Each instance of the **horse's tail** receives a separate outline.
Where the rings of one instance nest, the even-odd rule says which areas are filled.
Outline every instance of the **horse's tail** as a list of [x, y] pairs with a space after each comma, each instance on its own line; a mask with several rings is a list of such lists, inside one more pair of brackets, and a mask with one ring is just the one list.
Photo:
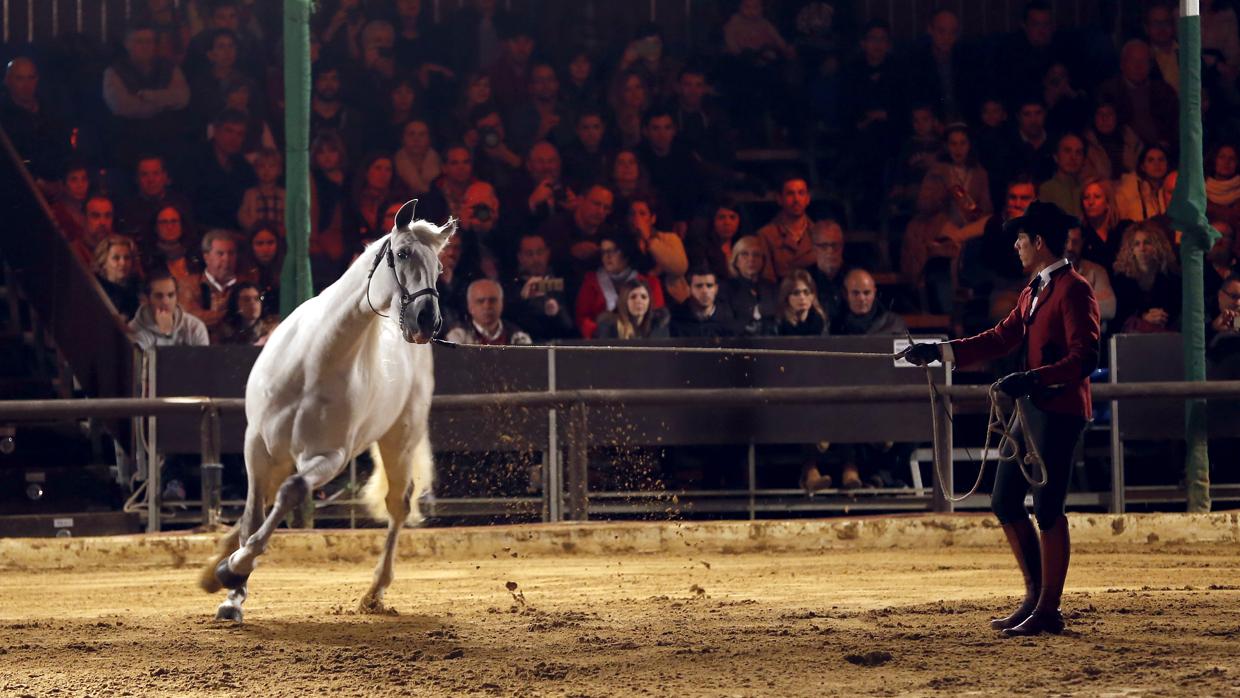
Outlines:
[[228, 532], [217, 541], [216, 553], [210, 561], [201, 569], [198, 583], [201, 589], [210, 594], [218, 592], [222, 587], [216, 575], [216, 568], [221, 561], [239, 548], [240, 525], [236, 524]]
[[[405, 464], [407, 475], [406, 479], [412, 478], [412, 494], [410, 504], [410, 511], [405, 523], [416, 524], [424, 520], [419, 505], [419, 499], [430, 489], [433, 478], [433, 461], [429, 438], [425, 435], [415, 447], [411, 463]], [[384, 462], [377, 444], [372, 444], [369, 449], [374, 468], [361, 493], [363, 502], [372, 517], [381, 522], [386, 522], [389, 516], [386, 504], [386, 499], [389, 489], [387, 466]]]

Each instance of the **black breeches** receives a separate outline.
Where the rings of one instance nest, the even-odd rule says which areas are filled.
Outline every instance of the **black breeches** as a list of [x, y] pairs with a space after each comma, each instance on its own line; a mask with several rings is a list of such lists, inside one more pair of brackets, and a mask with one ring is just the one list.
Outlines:
[[[1079, 416], [1044, 412], [1026, 403], [1031, 429], [1046, 468], [1046, 484], [1040, 487], [1033, 487], [1034, 512], [1039, 528], [1044, 531], [1052, 527], [1064, 515], [1066, 498], [1074, 454], [1086, 422]], [[1016, 461], [999, 462], [992, 497], [992, 510], [1002, 525], [1029, 516], [1023, 503], [1031, 488], [1021, 471], [1020, 463]], [[1032, 465], [1026, 467], [1035, 479], [1040, 479], [1037, 467]], [[1018, 426], [1018, 438], [1023, 450], [1024, 438]]]

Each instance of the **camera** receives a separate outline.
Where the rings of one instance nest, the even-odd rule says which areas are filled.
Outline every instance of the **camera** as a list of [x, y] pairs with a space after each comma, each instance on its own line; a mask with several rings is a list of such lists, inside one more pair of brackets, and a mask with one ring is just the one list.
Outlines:
[[502, 143], [499, 132], [495, 127], [489, 126], [480, 126], [477, 130], [480, 141], [485, 148], [495, 148]]
[[1236, 331], [1240, 331], [1240, 313], [1232, 317], [1231, 324], [1232, 329]]
[[484, 203], [480, 203], [473, 206], [472, 211], [474, 219], [480, 222], [486, 222], [491, 220], [494, 214], [493, 208]]
[[552, 292], [562, 292], [564, 288], [564, 278], [545, 277], [531, 285], [533, 292], [540, 295]]
[[567, 200], [567, 192], [565, 187], [561, 182], [557, 182], [551, 185], [551, 189], [554, 202], [558, 205], [563, 205]]

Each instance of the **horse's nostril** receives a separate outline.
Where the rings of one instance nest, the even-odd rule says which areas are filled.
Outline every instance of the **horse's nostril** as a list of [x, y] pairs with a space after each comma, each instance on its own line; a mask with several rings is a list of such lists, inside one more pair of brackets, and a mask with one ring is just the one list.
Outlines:
[[427, 303], [420, 310], [417, 317], [417, 324], [419, 329], [426, 330], [433, 329], [436, 323], [436, 311], [433, 304]]

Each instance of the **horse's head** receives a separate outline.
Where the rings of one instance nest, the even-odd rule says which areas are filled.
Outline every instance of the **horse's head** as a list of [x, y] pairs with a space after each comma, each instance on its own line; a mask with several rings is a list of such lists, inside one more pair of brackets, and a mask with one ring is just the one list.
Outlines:
[[442, 321], [435, 284], [441, 270], [438, 254], [456, 231], [457, 221], [451, 218], [444, 226], [438, 227], [428, 221], [413, 219], [417, 199], [407, 202], [397, 213], [394, 225], [386, 242], [375, 257], [375, 268], [383, 264], [391, 268], [393, 284], [383, 286], [392, 294], [387, 306], [397, 318], [405, 341], [422, 344], [429, 342], [438, 330]]

